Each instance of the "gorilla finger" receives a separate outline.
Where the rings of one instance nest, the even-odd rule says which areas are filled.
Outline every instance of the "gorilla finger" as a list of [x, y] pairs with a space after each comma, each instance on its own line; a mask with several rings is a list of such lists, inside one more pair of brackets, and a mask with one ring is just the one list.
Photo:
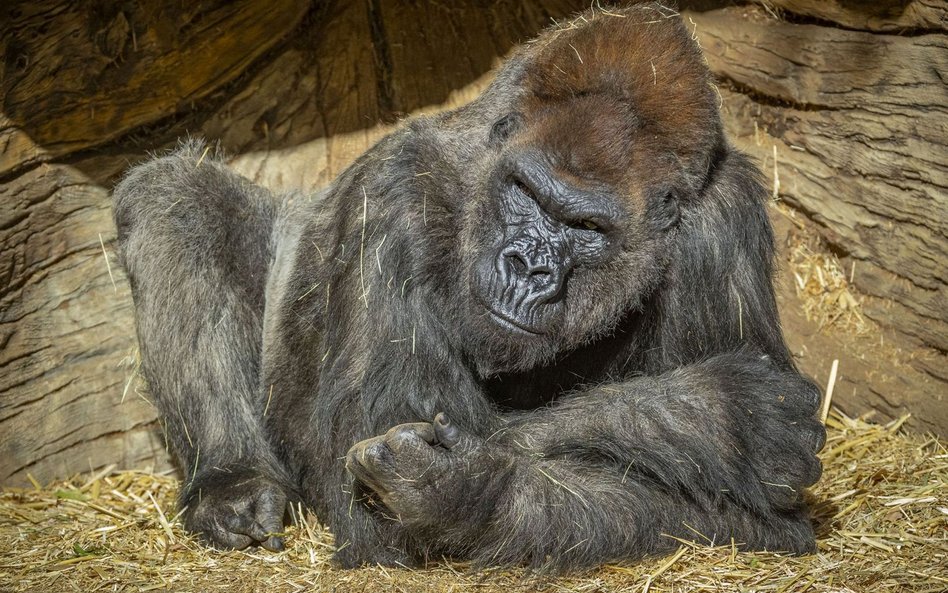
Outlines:
[[352, 446], [347, 453], [346, 458], [346, 467], [351, 469], [354, 468], [358, 469], [359, 466], [373, 465], [383, 462], [392, 462], [391, 452], [385, 442], [386, 437], [380, 436], [361, 441]]
[[385, 479], [394, 468], [394, 454], [386, 442], [384, 437], [376, 437], [358, 443], [349, 450], [346, 457], [346, 469], [358, 480], [373, 490], [379, 492], [383, 490], [381, 480]]
[[273, 551], [280, 551], [284, 549], [284, 544], [282, 534], [284, 526], [283, 519], [286, 508], [286, 497], [281, 491], [272, 490], [264, 493], [258, 502], [255, 511], [256, 520], [254, 524], [262, 529], [262, 533], [254, 536], [264, 547]]
[[800, 401], [805, 414], [809, 416], [815, 414], [821, 407], [823, 396], [821, 388], [814, 382], [808, 379], [804, 379], [802, 388], [800, 390]]
[[386, 441], [392, 448], [396, 450], [402, 446], [407, 445], [417, 445], [422, 441], [429, 445], [437, 444], [437, 439], [435, 430], [431, 423], [423, 422], [398, 425], [389, 430], [385, 435]]
[[255, 521], [249, 511], [240, 513], [234, 512], [227, 512], [222, 514], [218, 519], [216, 527], [221, 531], [233, 534], [238, 534], [248, 536], [253, 538], [252, 527]]
[[266, 549], [273, 551], [283, 551], [285, 548], [283, 536], [279, 530], [282, 526], [278, 530], [274, 530], [271, 523], [269, 527], [255, 520], [251, 526], [249, 536], [255, 541], [259, 543]]
[[274, 535], [269, 538], [261, 544], [264, 548], [270, 551], [276, 552], [280, 552], [285, 550], [285, 543], [283, 537]]
[[802, 485], [805, 487], [815, 484], [820, 478], [822, 474], [822, 464], [818, 457], [812, 456], [805, 465], [804, 470], [801, 476]]
[[809, 431], [808, 442], [810, 449], [813, 453], [817, 453], [823, 449], [826, 441], [826, 431], [825, 426], [821, 423], [815, 423], [815, 426]]
[[249, 526], [247, 533], [251, 538], [257, 542], [262, 542], [266, 540], [270, 537], [270, 533], [260, 522], [255, 520]]
[[436, 442], [445, 448], [450, 449], [456, 445], [460, 441], [461, 435], [460, 429], [450, 421], [447, 415], [443, 413], [438, 413], [434, 419], [433, 425], [434, 429]]
[[277, 488], [270, 488], [263, 491], [256, 502], [254, 509], [256, 518], [267, 527], [276, 527], [279, 531], [283, 526], [283, 518], [287, 509], [287, 498], [285, 494]]
[[798, 490], [790, 485], [777, 482], [768, 482], [764, 481], [762, 484], [770, 505], [777, 508], [785, 508], [792, 507], [795, 501], [799, 500], [799, 494]]

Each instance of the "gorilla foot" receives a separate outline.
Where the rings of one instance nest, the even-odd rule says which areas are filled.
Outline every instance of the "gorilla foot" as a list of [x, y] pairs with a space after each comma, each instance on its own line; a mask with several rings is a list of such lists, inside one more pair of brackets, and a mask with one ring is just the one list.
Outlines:
[[187, 530], [200, 535], [216, 547], [228, 549], [243, 549], [255, 543], [271, 551], [282, 551], [284, 547], [283, 530], [287, 499], [285, 492], [278, 483], [250, 470], [214, 471], [199, 477], [189, 486], [189, 493], [184, 502], [187, 508], [184, 514], [184, 523]]

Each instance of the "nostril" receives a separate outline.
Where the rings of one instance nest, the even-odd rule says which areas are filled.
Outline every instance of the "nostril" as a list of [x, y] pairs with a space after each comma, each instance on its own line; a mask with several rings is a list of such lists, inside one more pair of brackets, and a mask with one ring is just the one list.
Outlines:
[[520, 251], [512, 249], [503, 253], [503, 259], [507, 267], [508, 272], [514, 277], [527, 280], [537, 287], [543, 287], [555, 282], [555, 272], [548, 264], [531, 262], [529, 258]]
[[518, 252], [514, 251], [509, 251], [504, 253], [504, 259], [518, 276], [526, 276], [529, 272], [529, 265], [525, 258]]
[[549, 268], [545, 267], [538, 267], [530, 270], [529, 275], [530, 279], [535, 283], [540, 284], [546, 284], [551, 282], [553, 274]]

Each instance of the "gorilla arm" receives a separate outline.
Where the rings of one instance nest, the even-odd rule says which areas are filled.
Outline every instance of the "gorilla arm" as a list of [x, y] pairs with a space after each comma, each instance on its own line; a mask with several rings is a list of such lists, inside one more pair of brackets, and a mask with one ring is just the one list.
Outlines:
[[484, 562], [538, 565], [549, 563], [559, 568], [596, 564], [610, 558], [636, 558], [674, 548], [674, 537], [736, 543], [750, 548], [802, 552], [813, 550], [813, 535], [802, 501], [802, 488], [816, 481], [821, 469], [813, 453], [822, 443], [822, 428], [811, 418], [818, 401], [818, 389], [794, 372], [778, 372], [770, 361], [746, 354], [729, 354], [653, 377], [642, 377], [576, 394], [550, 408], [517, 415], [502, 432], [486, 440], [460, 433], [440, 415], [434, 422], [399, 426], [350, 450], [347, 465], [419, 540], [429, 539], [435, 549], [472, 556]]

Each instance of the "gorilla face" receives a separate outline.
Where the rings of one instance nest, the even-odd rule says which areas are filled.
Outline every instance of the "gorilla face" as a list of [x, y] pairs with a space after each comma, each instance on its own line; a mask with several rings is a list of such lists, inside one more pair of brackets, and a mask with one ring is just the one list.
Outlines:
[[611, 331], [622, 315], [635, 309], [660, 278], [667, 262], [667, 246], [680, 216], [673, 169], [663, 159], [653, 159], [640, 171], [632, 151], [638, 135], [628, 129], [629, 113], [625, 106], [604, 101], [602, 97], [587, 97], [556, 105], [547, 105], [526, 115], [516, 111], [501, 118], [491, 128], [489, 144], [497, 153], [468, 224], [474, 256], [470, 271], [470, 308], [474, 335], [481, 339], [466, 342], [480, 346], [474, 357], [486, 373], [527, 368]]
[[[465, 111], [447, 119], [464, 138], [463, 156], [454, 160], [465, 198], [456, 261], [465, 269], [455, 299], [463, 311], [463, 332], [456, 343], [484, 373], [532, 368], [614, 331], [619, 320], [634, 316], [664, 278], [677, 247], [679, 219], [701, 201], [720, 143], [721, 134], [715, 99], [697, 49], [674, 33], [658, 31], [658, 37], [643, 36], [635, 22], [618, 18], [599, 21], [597, 35], [587, 27], [567, 28], [528, 47], [497, 74], [491, 89]], [[445, 193], [457, 192], [457, 187], [444, 187]], [[603, 41], [622, 38], [621, 45]]]
[[552, 334], [562, 327], [566, 306], [567, 285], [575, 268], [595, 268], [615, 255], [624, 213], [615, 195], [607, 191], [580, 188], [556, 176], [545, 156], [539, 152], [519, 151], [506, 157], [497, 168], [490, 182], [490, 193], [496, 209], [497, 242], [482, 255], [474, 273], [473, 290], [496, 324], [512, 332], [526, 336]]

